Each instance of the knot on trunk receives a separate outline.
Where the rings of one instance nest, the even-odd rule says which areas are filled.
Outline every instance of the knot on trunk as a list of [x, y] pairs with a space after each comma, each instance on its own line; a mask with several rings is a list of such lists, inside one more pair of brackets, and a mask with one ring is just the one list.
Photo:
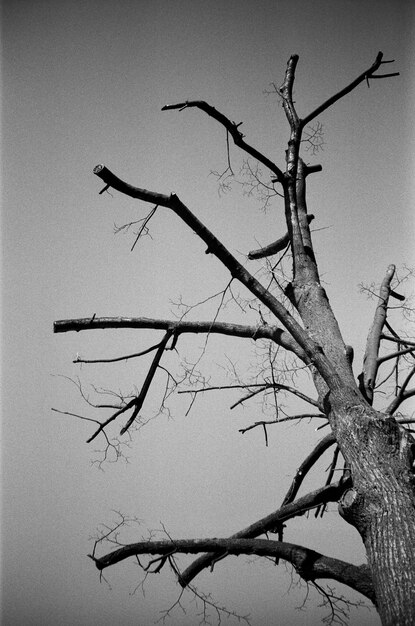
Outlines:
[[362, 523], [364, 519], [364, 497], [353, 487], [346, 490], [341, 497], [338, 504], [338, 511], [342, 518], [350, 524], [360, 530], [362, 527]]

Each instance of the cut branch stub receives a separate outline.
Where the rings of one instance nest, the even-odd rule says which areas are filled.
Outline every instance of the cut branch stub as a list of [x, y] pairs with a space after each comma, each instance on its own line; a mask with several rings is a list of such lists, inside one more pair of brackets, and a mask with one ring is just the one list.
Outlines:
[[[274, 255], [282, 251], [287, 247], [290, 242], [288, 231], [285, 235], [274, 242], [262, 248], [248, 252], [248, 257], [250, 260], [259, 259]], [[311, 223], [315, 216], [311, 214], [307, 216], [308, 223]]]

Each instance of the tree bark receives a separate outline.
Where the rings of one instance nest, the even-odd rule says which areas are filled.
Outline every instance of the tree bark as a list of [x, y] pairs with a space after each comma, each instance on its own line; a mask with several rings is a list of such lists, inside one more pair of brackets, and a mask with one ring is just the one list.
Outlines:
[[412, 470], [413, 460], [413, 442], [405, 430], [390, 416], [377, 413], [363, 402], [355, 403], [356, 396], [346, 390], [338, 408], [334, 399], [329, 417], [334, 433], [351, 473], [353, 486], [341, 499], [339, 509], [344, 519], [357, 529], [365, 546], [377, 602], [377, 608], [384, 626], [408, 626], [415, 623], [415, 501], [414, 478]]

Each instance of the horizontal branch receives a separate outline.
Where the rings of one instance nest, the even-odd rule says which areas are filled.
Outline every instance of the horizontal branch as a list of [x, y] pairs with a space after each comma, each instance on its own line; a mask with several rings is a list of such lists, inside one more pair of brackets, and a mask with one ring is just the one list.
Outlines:
[[411, 353], [412, 353], [412, 356], [415, 356], [415, 349], [414, 347], [411, 347], [391, 353], [378, 358], [378, 365], [379, 365], [388, 360], [394, 359], [406, 354]]
[[242, 434], [259, 426], [277, 425], [288, 421], [299, 421], [308, 419], [309, 420], [316, 418], [327, 420], [327, 416], [322, 413], [310, 414], [312, 413], [307, 413], [303, 414], [300, 414], [282, 417], [278, 417], [278, 419], [268, 420], [263, 420], [257, 421], [247, 427], [238, 430], [242, 433]]
[[[231, 538], [253, 538], [272, 531], [282, 523], [297, 516], [299, 516], [310, 510], [328, 502], [337, 502], [345, 488], [344, 484], [338, 483], [323, 487], [300, 498], [293, 502], [281, 507], [276, 511], [257, 521], [245, 528], [232, 535]], [[217, 559], [217, 555], [208, 553], [201, 556], [192, 563], [182, 574], [180, 584], [185, 587], [204, 569], [212, 566]]]
[[200, 334], [204, 333], [217, 334], [254, 340], [263, 339], [269, 339], [284, 348], [294, 353], [302, 360], [306, 358], [304, 353], [288, 332], [274, 326], [266, 325], [252, 326], [221, 322], [203, 321], [168, 320], [140, 317], [96, 317], [92, 318], [83, 318], [54, 321], [54, 333], [75, 332], [100, 329], [141, 329], [170, 330], [177, 336], [181, 334]]
[[[244, 384], [222, 385], [186, 390], [182, 390], [178, 393], [189, 393], [194, 394], [209, 391], [213, 391], [233, 389], [258, 389], [255, 393], [259, 393], [268, 389], [274, 389], [288, 392], [300, 398], [306, 402], [318, 408], [320, 408], [319, 402], [304, 394], [295, 388], [287, 385], [276, 383], [257, 383], [253, 384]], [[252, 394], [249, 395], [241, 399], [234, 405], [231, 408], [249, 398]]]
[[103, 569], [131, 557], [145, 554], [150, 555], [170, 556], [177, 553], [194, 554], [208, 550], [218, 555], [225, 551], [230, 555], [253, 555], [275, 558], [281, 558], [292, 564], [300, 576], [306, 580], [328, 579], [335, 580], [348, 586], [363, 594], [370, 599], [374, 599], [374, 594], [371, 580], [367, 567], [356, 566], [338, 559], [325, 556], [315, 551], [296, 544], [262, 539], [212, 539], [145, 541], [126, 545], [102, 557], [98, 558], [91, 556], [99, 570]]
[[381, 339], [387, 340], [393, 342], [404, 345], [409, 346], [414, 346], [415, 348], [415, 341], [411, 341], [405, 338], [402, 338], [398, 336], [394, 337], [395, 336], [390, 336], [386, 334], [382, 333], [381, 335]]
[[128, 354], [117, 357], [97, 359], [85, 359], [79, 356], [75, 357], [77, 358], [73, 360], [73, 363], [91, 364], [106, 363], [111, 363], [123, 361], [144, 356], [155, 350], [159, 347], [160, 343], [158, 343], [150, 347], [139, 352], [135, 353]]
[[195, 100], [193, 101], [186, 101], [181, 103], [166, 105], [162, 107], [161, 111], [174, 110], [195, 107], [203, 111], [222, 125], [231, 136], [236, 146], [237, 146], [268, 168], [276, 175], [278, 182], [284, 185], [284, 174], [273, 162], [264, 155], [244, 141], [243, 136], [239, 129], [241, 123], [236, 124], [208, 103], [204, 101]]

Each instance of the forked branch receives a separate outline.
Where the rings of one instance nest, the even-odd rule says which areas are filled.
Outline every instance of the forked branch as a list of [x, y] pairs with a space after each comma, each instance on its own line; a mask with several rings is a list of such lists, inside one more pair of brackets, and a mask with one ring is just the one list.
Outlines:
[[369, 85], [369, 80], [375, 78], [379, 79], [384, 78], [394, 77], [399, 75], [399, 72], [390, 73], [379, 75], [375, 75], [375, 72], [379, 69], [382, 64], [394, 62], [392, 61], [383, 61], [383, 53], [379, 52], [373, 64], [348, 85], [344, 88], [329, 98], [309, 114], [300, 121], [301, 127], [303, 128], [309, 124], [313, 120], [335, 103], [356, 88], [360, 84], [366, 81]]
[[[319, 489], [300, 498], [295, 501], [281, 507], [276, 511], [257, 521], [234, 534], [231, 538], [252, 538], [257, 537], [268, 532], [272, 532], [284, 522], [297, 516], [300, 516], [310, 510], [328, 502], [337, 502], [348, 484], [339, 482]], [[204, 569], [212, 566], [218, 557], [217, 554], [207, 554], [202, 555], [191, 564], [182, 574], [180, 582], [181, 586], [186, 586]]]
[[99, 558], [90, 555], [99, 571], [131, 557], [145, 554], [165, 557], [180, 553], [193, 554], [208, 550], [212, 553], [220, 554], [225, 551], [231, 555], [238, 555], [242, 554], [281, 558], [292, 564], [300, 576], [305, 580], [328, 579], [335, 580], [344, 584], [361, 593], [373, 601], [374, 593], [370, 576], [366, 566], [356, 566], [338, 559], [325, 556], [312, 550], [296, 544], [260, 539], [214, 539], [144, 541], [127, 545]]

